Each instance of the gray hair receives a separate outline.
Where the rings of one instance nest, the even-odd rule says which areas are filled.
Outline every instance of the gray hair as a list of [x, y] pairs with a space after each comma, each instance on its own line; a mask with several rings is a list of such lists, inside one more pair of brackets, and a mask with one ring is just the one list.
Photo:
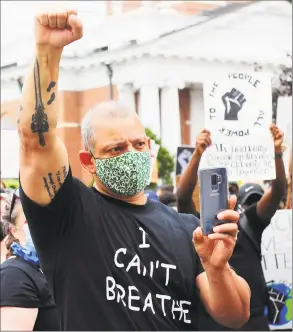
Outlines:
[[86, 151], [92, 151], [95, 146], [95, 142], [96, 138], [93, 123], [93, 119], [96, 115], [110, 117], [126, 117], [132, 114], [136, 115], [135, 111], [130, 109], [125, 105], [119, 102], [115, 101], [105, 101], [107, 102], [102, 102], [98, 104], [88, 111], [83, 118], [81, 124], [81, 133], [82, 137], [83, 145]]

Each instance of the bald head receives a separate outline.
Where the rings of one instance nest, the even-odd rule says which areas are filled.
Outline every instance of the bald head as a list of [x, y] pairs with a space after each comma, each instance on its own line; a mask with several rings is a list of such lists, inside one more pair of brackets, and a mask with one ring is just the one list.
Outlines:
[[109, 101], [100, 103], [93, 108], [88, 111], [84, 117], [81, 125], [82, 137], [84, 148], [88, 151], [93, 149], [97, 138], [96, 131], [97, 124], [110, 122], [116, 120], [120, 118], [121, 119], [129, 117], [134, 117], [138, 118], [137, 114], [122, 103], [115, 101]]

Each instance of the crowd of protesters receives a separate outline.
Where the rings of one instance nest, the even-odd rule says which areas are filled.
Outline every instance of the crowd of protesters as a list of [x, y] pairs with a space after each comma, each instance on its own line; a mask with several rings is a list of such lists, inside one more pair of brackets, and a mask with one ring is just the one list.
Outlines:
[[20, 140], [20, 188], [12, 192], [1, 187], [1, 297], [1, 330], [247, 330], [270, 330], [264, 313], [269, 301], [261, 261], [260, 243], [262, 234], [281, 205], [288, 185], [286, 208], [291, 208], [291, 173], [287, 181], [283, 161], [283, 134], [275, 124], [270, 127], [275, 149], [276, 178], [266, 191], [257, 183], [247, 183], [239, 188], [237, 183], [230, 183], [229, 209], [218, 213], [218, 219], [231, 221], [213, 228], [214, 234], [203, 236], [199, 220], [200, 214], [193, 200], [193, 193], [197, 184], [198, 167], [203, 153], [213, 142], [209, 130], [202, 130], [197, 139], [195, 151], [176, 188], [170, 185], [160, 186], [156, 192], [144, 190], [149, 182], [151, 169], [149, 140], [137, 115], [126, 107], [115, 102], [102, 103], [87, 113], [82, 123], [82, 133], [84, 148], [79, 154], [81, 164], [95, 179], [94, 187], [88, 187], [72, 175], [65, 146], [56, 135], [58, 112], [58, 92], [57, 85], [60, 59], [64, 47], [82, 37], [82, 24], [74, 10], [62, 11], [45, 12], [36, 16], [36, 58], [24, 83], [18, 125]]

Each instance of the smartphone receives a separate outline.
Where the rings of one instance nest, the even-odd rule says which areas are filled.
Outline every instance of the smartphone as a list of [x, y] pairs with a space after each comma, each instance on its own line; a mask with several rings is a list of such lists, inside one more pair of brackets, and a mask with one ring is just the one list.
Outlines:
[[200, 196], [200, 221], [204, 236], [213, 233], [213, 228], [220, 224], [226, 223], [229, 221], [218, 220], [217, 215], [220, 211], [228, 209], [228, 186], [227, 169], [223, 167], [217, 168], [201, 169], [199, 172]]

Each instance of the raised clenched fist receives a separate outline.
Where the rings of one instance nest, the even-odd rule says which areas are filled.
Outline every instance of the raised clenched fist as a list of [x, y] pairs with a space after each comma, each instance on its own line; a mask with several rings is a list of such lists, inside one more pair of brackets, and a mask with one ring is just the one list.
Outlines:
[[238, 113], [242, 108], [243, 104], [247, 101], [246, 100], [244, 96], [241, 92], [234, 88], [229, 92], [225, 93], [222, 97], [222, 101], [223, 101], [225, 107], [225, 111], [224, 120], [238, 120]]
[[196, 152], [202, 155], [207, 148], [212, 144], [211, 138], [211, 134], [209, 130], [205, 129], [203, 129], [197, 137], [196, 140]]
[[274, 141], [275, 152], [282, 152], [283, 148], [283, 141], [284, 133], [280, 130], [276, 124], [272, 124], [270, 127], [270, 130], [273, 137]]
[[41, 13], [36, 16], [35, 23], [35, 30], [36, 44], [39, 46], [50, 46], [56, 48], [62, 48], [67, 45], [81, 38], [83, 34], [83, 25], [81, 21], [77, 16], [77, 11], [73, 10], [63, 9], [62, 10], [48, 11]]

